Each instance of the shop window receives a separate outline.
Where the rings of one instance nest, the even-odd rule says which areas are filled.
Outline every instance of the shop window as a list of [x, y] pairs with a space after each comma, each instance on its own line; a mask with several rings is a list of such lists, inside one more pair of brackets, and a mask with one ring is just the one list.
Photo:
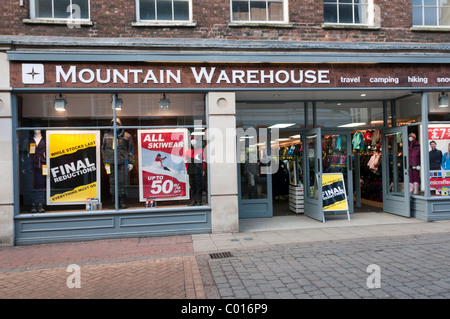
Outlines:
[[30, 15], [31, 19], [53, 19], [64, 20], [71, 19], [90, 19], [90, 8], [89, 0], [30, 0]]
[[443, 26], [450, 27], [450, 0], [412, 0], [413, 10], [413, 26]]
[[395, 114], [396, 126], [402, 126], [421, 121], [421, 94], [417, 94], [396, 100], [395, 101]]
[[370, 0], [324, 0], [324, 22], [327, 24], [370, 24], [370, 18], [369, 20], [370, 13], [369, 9], [374, 3]]
[[423, 151], [424, 147], [421, 146], [422, 139], [420, 133], [420, 125], [408, 126], [408, 160], [409, 190], [410, 194], [419, 195], [424, 195], [423, 182], [426, 173], [423, 168], [423, 159], [424, 161]]
[[335, 101], [328, 101], [324, 102], [316, 102], [317, 126], [320, 127], [379, 127], [383, 126], [383, 106], [382, 101], [375, 101], [371, 102], [367, 101], [349, 101], [345, 102]]
[[[448, 102], [445, 99], [445, 97], [448, 97], [448, 93], [444, 92], [428, 92], [428, 117], [429, 121], [450, 121], [450, 115]], [[446, 80], [450, 82], [450, 77]]]
[[136, 4], [137, 10], [137, 21], [148, 22], [190, 22], [192, 19], [192, 0], [137, 0]]
[[287, 16], [286, 12], [287, 8], [287, 0], [270, 0], [266, 1], [256, 0], [244, 0], [246, 1], [238, 0], [231, 0], [231, 10], [232, 22], [287, 22]]
[[[30, 213], [90, 210], [95, 211], [122, 209], [139, 209], [149, 207], [199, 206], [207, 204], [207, 168], [203, 151], [205, 146], [205, 98], [203, 94], [158, 94], [119, 94], [115, 100], [121, 100], [121, 109], [115, 109], [118, 120], [114, 126], [111, 94], [22, 94], [18, 96], [17, 125], [20, 213]], [[160, 107], [160, 101], [163, 97], [170, 102], [169, 107]], [[116, 131], [116, 141], [114, 137], [114, 127]]]

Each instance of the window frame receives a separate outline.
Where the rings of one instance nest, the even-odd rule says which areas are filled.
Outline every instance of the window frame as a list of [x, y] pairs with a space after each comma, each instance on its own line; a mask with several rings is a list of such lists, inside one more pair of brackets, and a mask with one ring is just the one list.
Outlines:
[[[91, 0], [87, 0], [88, 6], [88, 18], [72, 19], [68, 18], [70, 17], [64, 18], [55, 18], [54, 15], [54, 2], [57, 0], [51, 0], [52, 6], [52, 17], [40, 17], [36, 16], [36, 0], [30, 0], [30, 20], [32, 21], [28, 21], [26, 22], [37, 21], [59, 22], [65, 23], [70, 22], [74, 23], [75, 22], [90, 22], [91, 20], [91, 8], [90, 4]], [[70, 6], [72, 6], [72, 0], [68, 0], [70, 1]]]
[[[324, 27], [338, 27], [342, 26], [353, 27], [375, 27], [375, 6], [373, 0], [361, 0], [366, 2], [357, 4], [352, 0], [352, 3], [341, 3], [337, 0], [336, 3], [332, 3], [331, 1], [325, 0], [323, 2], [324, 18], [323, 16], [324, 22]], [[353, 14], [352, 18], [353, 22], [349, 23], [350, 22], [339, 22], [339, 5], [351, 5]], [[325, 5], [327, 4], [332, 5], [336, 5], [337, 11], [337, 16], [338, 22], [329, 22], [325, 21]], [[367, 18], [365, 22], [360, 22], [356, 23], [355, 20], [354, 13], [355, 5], [357, 6], [366, 5], [366, 10]]]
[[[233, 24], [250, 24], [248, 25], [255, 24], [289, 24], [289, 5], [288, 0], [272, 0], [272, 2], [282, 2], [283, 20], [268, 20], [268, 2], [271, 2], [271, 0], [230, 0], [230, 22]], [[266, 14], [267, 20], [251, 20], [250, 11], [249, 12], [249, 20], [233, 20], [233, 1], [247, 1], [250, 9], [250, 2], [255, 1], [262, 2], [266, 2]]]
[[[443, 8], [447, 8], [450, 12], [450, 2], [448, 1], [446, 5], [441, 5], [441, 1], [440, 0], [436, 0], [435, 4], [431, 5], [426, 5], [423, 0], [421, 0], [421, 4], [419, 5], [414, 5], [414, 3], [412, 3], [412, 27], [415, 28], [441, 28], [450, 29], [450, 23], [447, 25], [441, 25], [440, 11]], [[425, 9], [428, 8], [436, 8], [434, 17], [436, 20], [437, 24], [425, 24]], [[415, 24], [414, 21], [414, 8], [420, 8], [422, 24]]]
[[[140, 4], [141, 0], [135, 0], [136, 14], [136, 22], [133, 23], [133, 26], [137, 26], [160, 25], [184, 25], [188, 26], [190, 25], [195, 26], [195, 22], [193, 20], [193, 0], [169, 0], [172, 4], [172, 18], [173, 16], [173, 7], [174, 9], [173, 2], [176, 1], [180, 1], [187, 2], [189, 7], [189, 16], [188, 20], [159, 20], [155, 18], [154, 20], [145, 19], [141, 19], [140, 14]], [[157, 15], [156, 7], [155, 9], [155, 15]], [[155, 7], [156, 5], [156, 0], [155, 1]]]

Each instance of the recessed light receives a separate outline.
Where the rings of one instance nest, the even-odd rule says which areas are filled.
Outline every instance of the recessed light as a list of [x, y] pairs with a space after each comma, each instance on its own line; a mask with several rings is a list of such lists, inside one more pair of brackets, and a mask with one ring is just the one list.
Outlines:
[[363, 93], [359, 96], [363, 97], [368, 96], [364, 93]]

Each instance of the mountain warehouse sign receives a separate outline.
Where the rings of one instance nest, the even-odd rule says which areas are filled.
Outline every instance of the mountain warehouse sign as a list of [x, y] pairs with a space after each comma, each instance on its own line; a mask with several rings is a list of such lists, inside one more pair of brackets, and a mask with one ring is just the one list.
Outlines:
[[159, 64], [119, 63], [115, 64], [99, 63], [28, 63], [11, 62], [11, 85], [15, 87], [102, 88], [250, 88], [304, 87], [308, 88], [317, 87], [415, 87], [448, 86], [450, 82], [449, 67], [445, 65], [375, 64], [235, 64], [173, 64], [163, 65]]
[[[267, 83], [272, 84], [277, 83], [282, 84], [290, 82], [293, 84], [310, 83], [331, 83], [328, 78], [329, 70], [258, 70], [230, 70], [218, 69], [215, 67], [191, 67], [190, 70], [194, 79], [196, 84], [263, 84]], [[151, 69], [125, 69], [121, 70], [115, 69], [97, 69], [93, 70], [88, 68], [78, 70], [76, 66], [72, 66], [66, 71], [62, 66], [56, 65], [56, 83], [77, 83], [77, 81], [88, 84], [94, 82], [105, 84], [108, 83], [137, 84], [141, 83], [146, 84], [170, 84], [172, 83], [181, 84], [183, 76], [182, 70], [178, 69], [174, 70], [162, 69], [157, 70]]]

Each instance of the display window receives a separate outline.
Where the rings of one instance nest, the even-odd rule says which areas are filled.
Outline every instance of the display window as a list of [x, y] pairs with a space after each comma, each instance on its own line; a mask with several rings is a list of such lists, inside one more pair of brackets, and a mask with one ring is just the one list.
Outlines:
[[409, 96], [395, 100], [395, 112], [396, 126], [402, 126], [414, 123], [420, 122], [422, 117], [421, 106], [421, 96], [418, 94], [414, 94], [416, 95]]
[[[118, 94], [33, 94], [17, 95], [17, 136], [20, 213], [45, 213], [75, 211], [97, 211], [167, 207], [198, 206], [208, 204], [208, 184], [207, 167], [203, 151], [206, 131], [205, 98], [203, 94]], [[115, 101], [115, 109], [111, 108]]]
[[450, 196], [450, 124], [430, 124], [428, 128], [428, 133], [429, 147], [428, 154], [430, 171], [429, 172], [429, 178], [431, 194], [433, 196]]

